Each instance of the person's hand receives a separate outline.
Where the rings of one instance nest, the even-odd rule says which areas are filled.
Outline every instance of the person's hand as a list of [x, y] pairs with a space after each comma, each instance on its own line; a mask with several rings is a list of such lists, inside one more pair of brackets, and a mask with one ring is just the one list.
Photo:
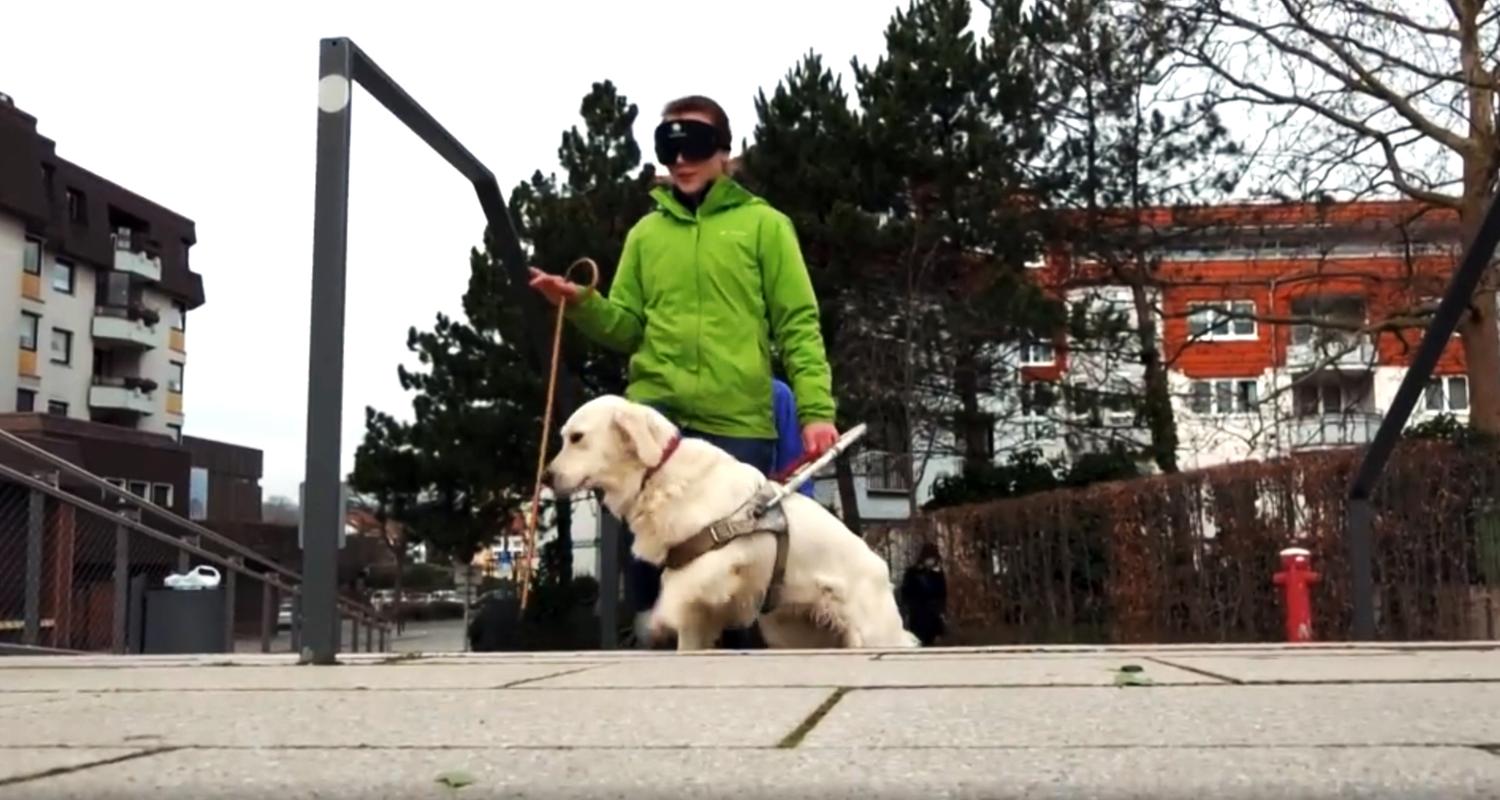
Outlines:
[[554, 306], [564, 303], [571, 304], [577, 302], [582, 288], [563, 277], [545, 272], [535, 267], [531, 267], [529, 286], [543, 295]]
[[815, 458], [822, 455], [836, 443], [839, 437], [838, 429], [832, 422], [813, 422], [804, 426], [802, 433], [803, 446], [808, 458]]

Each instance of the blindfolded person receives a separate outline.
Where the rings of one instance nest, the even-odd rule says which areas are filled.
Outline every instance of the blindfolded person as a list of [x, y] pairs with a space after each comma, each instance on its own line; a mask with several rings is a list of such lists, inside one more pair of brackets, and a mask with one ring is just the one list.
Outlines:
[[838, 439], [830, 370], [821, 333], [818, 305], [791, 221], [727, 174], [732, 141], [727, 115], [715, 100], [693, 95], [668, 103], [655, 133], [656, 157], [668, 170], [671, 184], [652, 189], [655, 207], [629, 230], [608, 297], [533, 267], [530, 285], [554, 304], [565, 304], [567, 318], [592, 340], [629, 356], [627, 398], [660, 409], [688, 435], [706, 439], [769, 475], [774, 469], [777, 433], [774, 421], [771, 352], [777, 349], [795, 399], [803, 449], [818, 455]]

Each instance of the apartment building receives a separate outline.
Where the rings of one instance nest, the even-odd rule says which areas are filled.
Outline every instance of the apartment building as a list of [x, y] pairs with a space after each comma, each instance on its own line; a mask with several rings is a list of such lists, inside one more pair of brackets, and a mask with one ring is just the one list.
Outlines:
[[0, 95], [0, 285], [14, 288], [0, 293], [0, 318], [18, 333], [15, 347], [0, 349], [0, 408], [22, 412], [40, 412], [178, 437], [184, 422], [187, 314], [204, 302], [201, 277], [189, 269], [189, 251], [195, 240], [193, 222], [56, 155], [55, 143], [37, 132], [36, 120]]
[[[1463, 247], [1455, 216], [1407, 201], [1247, 204], [1195, 209], [1155, 209], [1140, 215], [1139, 224], [1151, 231], [1150, 280], [1140, 287], [1166, 372], [1178, 439], [1178, 467], [1186, 469], [1369, 443], [1393, 398]], [[998, 348], [997, 395], [983, 406], [994, 423], [990, 449], [997, 462], [1028, 448], [1067, 461], [1120, 444], [1137, 446], [1150, 441], [1139, 407], [1146, 387], [1139, 351], [1128, 335], [1106, 347], [1059, 332]], [[855, 489], [863, 518], [877, 522], [907, 518], [913, 493], [918, 507], [930, 499], [935, 480], [961, 470], [960, 448], [949, 430], [915, 437], [910, 450], [921, 465], [914, 484], [905, 477], [904, 453], [866, 452], [855, 457]], [[1136, 331], [1141, 320], [1134, 289], [1099, 255], [1061, 243], [1027, 267], [1035, 282], [1068, 307], [1068, 318], [1115, 319], [1115, 330]], [[1460, 340], [1448, 344], [1409, 424], [1419, 424], [1445, 413], [1466, 422], [1469, 405], [1468, 377]], [[841, 504], [830, 469], [817, 482], [818, 500], [837, 509]]]
[[[1360, 202], [1339, 204], [1240, 205], [1187, 211], [1162, 209], [1147, 214], [1142, 222], [1160, 233], [1147, 304], [1166, 369], [1179, 440], [1178, 463], [1184, 469], [1370, 442], [1391, 402], [1462, 248], [1456, 217], [1408, 202]], [[1143, 396], [1144, 376], [1137, 349], [1084, 347], [1061, 333], [1056, 339], [1021, 343], [1016, 349], [1017, 391], [996, 435], [1003, 448], [1035, 446], [1050, 454], [1075, 455], [1119, 442], [1142, 443], [1148, 436], [1129, 399]], [[1090, 305], [1090, 314], [1117, 314], [1131, 330], [1140, 322], [1131, 287], [1110, 279], [1122, 273], [1061, 247], [1033, 267], [1036, 280], [1072, 307]], [[1413, 417], [1414, 424], [1443, 413], [1467, 419], [1468, 385], [1461, 343], [1450, 342]], [[1088, 413], [1081, 413], [1071, 398], [1093, 396]]]
[[38, 132], [37, 120], [0, 94], [0, 323], [15, 333], [14, 345], [0, 348], [0, 412], [7, 412], [0, 425], [53, 445], [71, 441], [65, 449], [85, 460], [83, 466], [185, 511], [188, 456], [172, 443], [180, 442], [186, 409], [187, 315], [205, 302], [201, 277], [189, 268], [189, 252], [195, 241], [194, 222], [57, 155], [56, 143]]

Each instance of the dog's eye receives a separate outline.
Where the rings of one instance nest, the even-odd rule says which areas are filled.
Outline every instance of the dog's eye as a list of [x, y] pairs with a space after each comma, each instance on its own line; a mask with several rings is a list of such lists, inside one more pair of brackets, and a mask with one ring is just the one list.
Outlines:
[[583, 433], [579, 432], [574, 432], [569, 434], [568, 439], [569, 443], [576, 444], [583, 439]]

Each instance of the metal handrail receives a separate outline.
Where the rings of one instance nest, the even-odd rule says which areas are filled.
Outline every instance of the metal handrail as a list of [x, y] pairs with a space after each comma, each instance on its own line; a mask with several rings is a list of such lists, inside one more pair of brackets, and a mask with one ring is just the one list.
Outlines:
[[284, 584], [263, 573], [252, 572], [231, 557], [221, 556], [171, 535], [86, 500], [5, 464], [0, 464], [0, 475], [32, 489], [116, 523], [141, 534], [243, 575], [260, 580], [282, 591], [294, 594], [300, 593], [296, 587]]
[[119, 488], [80, 468], [68, 461], [8, 431], [0, 430], [0, 442], [10, 444], [88, 484], [103, 491], [108, 496], [113, 496], [135, 506], [170, 519], [192, 533], [222, 546], [240, 556], [263, 564], [286, 577], [301, 581], [297, 573], [236, 542], [193, 521], [178, 516], [146, 499]]
[[[267, 572], [255, 573], [240, 569], [235, 570], [300, 596], [303, 579], [300, 574], [233, 540], [159, 506], [146, 499], [115, 486], [62, 458], [8, 431], [0, 430], [0, 441], [11, 445], [118, 499], [167, 519], [253, 563], [267, 567]], [[187, 541], [186, 537], [174, 536], [118, 515], [117, 511], [104, 508], [0, 463], [0, 474], [107, 518], [116, 517], [133, 529], [200, 557], [219, 563], [229, 564], [228, 558], [210, 552]], [[347, 611], [378, 622], [383, 628], [389, 625], [374, 609], [342, 597], [337, 597], [336, 602]], [[290, 588], [269, 579], [270, 571], [294, 582]]]

